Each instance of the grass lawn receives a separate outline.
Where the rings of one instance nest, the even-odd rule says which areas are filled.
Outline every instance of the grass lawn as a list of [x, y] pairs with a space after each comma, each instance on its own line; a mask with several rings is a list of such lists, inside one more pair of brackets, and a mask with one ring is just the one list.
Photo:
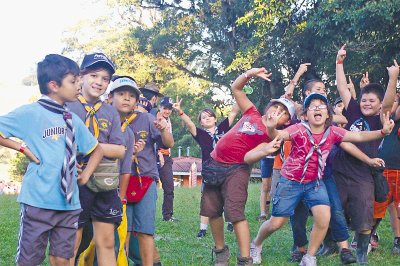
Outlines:
[[[157, 219], [156, 244], [160, 252], [163, 265], [212, 265], [211, 256], [211, 249], [213, 245], [212, 236], [208, 230], [206, 237], [200, 240], [196, 239], [196, 235], [199, 228], [199, 217], [200, 189], [177, 188], [175, 192], [174, 215], [180, 221], [174, 222], [161, 222], [162, 189], [159, 193]], [[14, 196], [7, 196], [1, 195], [0, 200], [0, 266], [14, 265], [14, 258], [18, 233], [19, 219], [19, 207]], [[263, 255], [263, 265], [297, 265], [288, 262], [292, 241], [291, 228], [287, 225], [264, 242]], [[392, 246], [393, 238], [388, 217], [386, 217], [379, 227], [380, 245], [378, 250], [369, 254], [369, 265], [400, 265], [400, 257], [392, 256], [390, 252]], [[256, 221], [259, 210], [259, 183], [249, 185], [249, 197], [246, 210], [246, 214], [249, 222], [252, 238], [257, 234], [260, 223]], [[229, 246], [232, 254], [230, 264], [235, 265], [236, 261], [237, 247], [234, 234], [225, 231], [226, 242]], [[319, 265], [340, 265], [337, 254], [329, 257], [318, 259]], [[43, 265], [48, 265], [47, 260]], [[312, 218], [309, 223], [311, 226]]]

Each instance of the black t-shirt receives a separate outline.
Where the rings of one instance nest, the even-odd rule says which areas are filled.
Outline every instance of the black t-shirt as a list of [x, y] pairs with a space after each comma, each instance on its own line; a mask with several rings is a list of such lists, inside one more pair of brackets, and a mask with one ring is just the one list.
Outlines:
[[215, 132], [212, 137], [206, 130], [196, 127], [197, 136], [193, 136], [193, 137], [200, 146], [202, 154], [202, 161], [204, 162], [211, 158], [210, 154], [213, 150], [216, 143], [229, 129], [229, 122], [228, 118], [225, 118], [217, 127], [216, 131]]
[[[339, 149], [334, 158], [333, 163], [333, 171], [336, 171], [356, 181], [366, 181], [373, 182], [370, 169], [368, 165], [352, 156], [348, 154], [340, 148]], [[371, 116], [364, 116], [361, 111], [359, 104], [352, 98], [349, 103], [348, 108], [343, 110], [343, 115], [347, 118], [348, 122], [346, 126], [347, 130], [355, 132], [360, 131], [371, 131], [378, 130], [382, 128], [381, 120], [379, 115]], [[371, 158], [375, 158], [378, 157], [378, 149], [381, 142], [380, 139], [374, 141], [358, 143], [354, 143], [358, 148]]]
[[400, 139], [398, 136], [398, 132], [400, 128], [400, 120], [397, 120], [393, 129], [390, 135], [386, 136], [382, 141], [382, 145], [379, 151], [379, 157], [382, 158], [385, 162], [385, 167], [386, 169], [390, 169], [399, 170], [400, 168]]

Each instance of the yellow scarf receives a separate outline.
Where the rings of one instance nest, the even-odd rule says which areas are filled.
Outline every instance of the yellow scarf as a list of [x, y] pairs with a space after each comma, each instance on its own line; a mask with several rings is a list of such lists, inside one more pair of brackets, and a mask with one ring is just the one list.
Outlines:
[[122, 132], [125, 132], [127, 125], [128, 127], [130, 123], [136, 118], [137, 114], [138, 113], [133, 113], [129, 118], [125, 119], [126, 120], [122, 123], [121, 128]]
[[94, 131], [94, 135], [96, 138], [96, 140], [99, 136], [99, 127], [97, 119], [96, 113], [100, 108], [102, 105], [102, 101], [100, 100], [97, 101], [93, 107], [89, 105], [82, 95], [79, 95], [77, 99], [81, 102], [87, 113], [86, 112], [85, 123], [86, 127], [90, 128], [90, 120], [92, 120], [93, 127]]

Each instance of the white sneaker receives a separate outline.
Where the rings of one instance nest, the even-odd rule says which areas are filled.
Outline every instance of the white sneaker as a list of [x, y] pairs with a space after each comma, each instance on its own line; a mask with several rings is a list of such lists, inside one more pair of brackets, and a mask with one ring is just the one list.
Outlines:
[[253, 243], [255, 242], [251, 242], [250, 251], [250, 256], [251, 256], [253, 260], [253, 264], [261, 264], [262, 260], [261, 254], [262, 250], [262, 247], [258, 247]]
[[312, 256], [308, 254], [307, 254], [303, 256], [301, 261], [299, 265], [302, 266], [317, 266], [317, 260], [315, 256]]

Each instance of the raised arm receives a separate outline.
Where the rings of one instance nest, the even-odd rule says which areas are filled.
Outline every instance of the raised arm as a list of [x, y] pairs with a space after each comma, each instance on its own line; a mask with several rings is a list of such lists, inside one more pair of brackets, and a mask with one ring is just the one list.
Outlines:
[[305, 63], [300, 65], [295, 75], [292, 80], [291, 79], [289, 83], [285, 88], [285, 93], [283, 96], [286, 98], [291, 99], [293, 96], [294, 89], [295, 87], [298, 83], [302, 75], [307, 71], [309, 65], [310, 67], [311, 63]]
[[244, 158], [245, 163], [250, 164], [256, 163], [256, 162], [260, 160], [266, 156], [271, 154], [278, 150], [280, 147], [282, 141], [278, 136], [271, 141], [272, 142], [266, 143], [266, 142], [259, 144], [259, 145], [248, 152], [246, 154]]
[[383, 159], [379, 158], [371, 158], [368, 156], [363, 152], [355, 145], [353, 143], [347, 142], [341, 142], [340, 145], [341, 148], [348, 153], [361, 161], [366, 162], [369, 166], [374, 167], [384, 166], [384, 162]]
[[396, 93], [397, 80], [399, 75], [399, 65], [398, 65], [396, 60], [393, 60], [394, 64], [386, 69], [388, 70], [389, 79], [387, 87], [384, 98], [382, 102], [382, 106], [380, 116], [381, 114], [381, 118], [382, 124], [384, 121], [383, 114], [386, 114], [387, 112], [391, 112], [393, 105], [395, 101]]
[[346, 44], [344, 44], [340, 49], [337, 54], [336, 63], [336, 78], [337, 88], [344, 105], [347, 110], [348, 106], [348, 105], [351, 99], [351, 93], [348, 88], [347, 83], [346, 77], [345, 75], [343, 63], [346, 56], [346, 49], [345, 51]]
[[231, 127], [234, 121], [234, 120], [240, 111], [239, 106], [236, 104], [238, 103], [234, 103], [233, 107], [232, 105], [232, 109], [231, 111], [228, 115], [228, 122], [230, 127]]
[[173, 109], [176, 110], [179, 116], [188, 128], [189, 132], [194, 136], [198, 135], [197, 134], [196, 126], [195, 125], [189, 116], [185, 114], [181, 107], [182, 99], [179, 100], [178, 96], [177, 95], [176, 101], [173, 105]]
[[259, 77], [268, 81], [270, 81], [269, 77], [273, 74], [268, 72], [265, 68], [253, 68], [238, 76], [236, 79], [233, 83], [231, 87], [234, 98], [240, 109], [242, 113], [245, 113], [253, 104], [248, 98], [245, 92], [243, 92], [243, 88], [248, 81], [252, 78], [255, 77]]
[[353, 99], [356, 100], [357, 98], [355, 87], [354, 83], [353, 83], [351, 78], [349, 74], [348, 78], [349, 82], [348, 82], [347, 86], [350, 92]]
[[385, 113], [387, 114], [383, 114], [383, 127], [381, 130], [369, 131], [361, 131], [357, 132], [347, 131], [342, 141], [353, 142], [366, 142], [382, 138], [385, 136], [390, 134], [394, 126], [394, 121], [390, 119], [390, 112]]

